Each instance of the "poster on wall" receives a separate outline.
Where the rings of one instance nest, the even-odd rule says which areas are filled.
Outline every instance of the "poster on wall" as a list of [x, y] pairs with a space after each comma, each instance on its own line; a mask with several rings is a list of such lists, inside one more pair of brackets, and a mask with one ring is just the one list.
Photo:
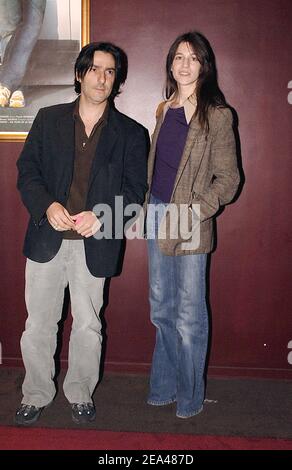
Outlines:
[[74, 100], [76, 96], [74, 89], [74, 64], [81, 47], [89, 42], [89, 20], [90, 0], [0, 0], [0, 140], [11, 141], [19, 141], [24, 140], [39, 109], [43, 107]]

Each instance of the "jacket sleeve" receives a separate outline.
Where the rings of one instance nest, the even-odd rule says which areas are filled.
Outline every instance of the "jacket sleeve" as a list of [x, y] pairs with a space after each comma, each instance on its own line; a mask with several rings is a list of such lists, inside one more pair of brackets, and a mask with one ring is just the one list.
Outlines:
[[38, 226], [45, 220], [45, 214], [48, 207], [54, 202], [54, 198], [48, 193], [45, 182], [42, 175], [42, 125], [43, 119], [42, 110], [40, 110], [37, 115], [34, 121], [25, 143], [23, 149], [17, 162], [18, 174], [17, 187], [20, 192], [22, 200], [24, 204], [31, 216], [35, 225]]
[[211, 185], [200, 193], [194, 193], [192, 203], [200, 203], [200, 218], [201, 222], [214, 216], [221, 206], [231, 202], [238, 188], [240, 178], [237, 163], [235, 139], [232, 123], [232, 115], [230, 109], [224, 109], [223, 113], [223, 122], [219, 124], [218, 129], [213, 139], [211, 153], [211, 166], [213, 175]]
[[124, 207], [130, 204], [135, 204], [142, 205], [144, 201], [146, 190], [147, 192], [147, 159], [149, 148], [149, 135], [147, 130], [141, 126], [139, 127], [125, 157], [123, 187], [123, 193]]

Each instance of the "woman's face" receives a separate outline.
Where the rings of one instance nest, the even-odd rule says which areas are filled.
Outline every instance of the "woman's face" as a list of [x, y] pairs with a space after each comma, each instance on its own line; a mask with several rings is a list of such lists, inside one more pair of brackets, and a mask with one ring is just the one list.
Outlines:
[[173, 76], [177, 83], [179, 87], [189, 87], [192, 92], [196, 89], [196, 83], [198, 78], [201, 66], [190, 44], [185, 42], [181, 42], [178, 47], [174, 57], [171, 69]]

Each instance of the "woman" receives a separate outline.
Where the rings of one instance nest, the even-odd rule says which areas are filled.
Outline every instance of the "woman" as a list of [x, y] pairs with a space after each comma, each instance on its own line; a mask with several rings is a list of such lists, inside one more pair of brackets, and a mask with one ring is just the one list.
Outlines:
[[158, 106], [157, 121], [149, 157], [149, 184], [147, 228], [149, 263], [151, 319], [156, 328], [156, 343], [153, 356], [148, 403], [152, 405], [166, 405], [173, 402], [177, 403], [176, 417], [187, 418], [202, 412], [204, 397], [204, 372], [208, 340], [208, 315], [206, 303], [206, 270], [207, 254], [213, 249], [213, 221], [220, 206], [230, 202], [235, 195], [239, 182], [234, 136], [232, 126], [232, 115], [218, 86], [214, 54], [206, 38], [198, 32], [189, 32], [178, 37], [171, 46], [166, 61], [166, 101]]

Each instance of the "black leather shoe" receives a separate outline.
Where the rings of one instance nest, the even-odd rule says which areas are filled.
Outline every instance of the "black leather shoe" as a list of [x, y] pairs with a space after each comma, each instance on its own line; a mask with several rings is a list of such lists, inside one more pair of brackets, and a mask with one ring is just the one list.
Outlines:
[[80, 424], [81, 423], [86, 423], [94, 421], [96, 417], [95, 406], [91, 403], [72, 403], [71, 406], [72, 416], [72, 420], [76, 423]]
[[18, 425], [24, 425], [22, 426], [30, 425], [36, 422], [39, 418], [42, 411], [44, 407], [37, 407], [33, 405], [21, 404], [21, 405], [16, 412], [15, 417], [15, 423]]

